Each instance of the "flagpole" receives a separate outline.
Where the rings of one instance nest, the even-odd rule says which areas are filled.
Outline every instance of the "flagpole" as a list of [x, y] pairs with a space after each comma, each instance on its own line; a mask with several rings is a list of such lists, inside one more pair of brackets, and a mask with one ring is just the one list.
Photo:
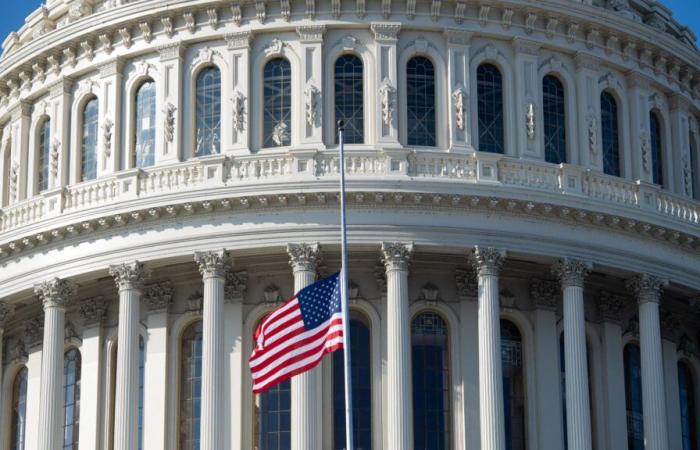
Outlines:
[[351, 369], [351, 360], [349, 314], [349, 304], [347, 296], [348, 279], [347, 231], [346, 216], [345, 193], [345, 164], [344, 141], [344, 123], [341, 119], [337, 124], [338, 128], [340, 169], [340, 196], [341, 218], [341, 259], [342, 263], [340, 280], [341, 286], [341, 299], [343, 326], [344, 348], [344, 369], [345, 411], [346, 450], [354, 450], [354, 446], [352, 416], [352, 395], [351, 388], [352, 384]]

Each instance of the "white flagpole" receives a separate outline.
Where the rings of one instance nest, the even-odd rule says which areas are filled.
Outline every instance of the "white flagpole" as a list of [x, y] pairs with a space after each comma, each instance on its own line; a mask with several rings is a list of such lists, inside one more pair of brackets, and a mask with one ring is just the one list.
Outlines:
[[340, 196], [341, 218], [341, 243], [342, 265], [340, 277], [344, 346], [344, 370], [345, 410], [346, 450], [354, 450], [353, 428], [352, 417], [352, 398], [351, 385], [352, 387], [349, 311], [349, 305], [347, 296], [348, 280], [347, 230], [346, 219], [345, 192], [345, 165], [344, 142], [344, 123], [341, 119], [338, 123], [339, 150], [340, 166]]

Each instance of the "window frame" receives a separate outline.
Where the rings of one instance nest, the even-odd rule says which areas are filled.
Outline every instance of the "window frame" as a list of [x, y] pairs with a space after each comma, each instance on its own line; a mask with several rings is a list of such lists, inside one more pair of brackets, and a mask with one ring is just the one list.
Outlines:
[[[52, 123], [49, 115], [42, 115], [37, 122], [35, 133], [35, 184], [35, 193], [39, 194], [51, 188], [51, 157], [53, 132], [51, 127]], [[46, 132], [48, 127], [48, 134]]]
[[[158, 85], [154, 78], [150, 76], [141, 77], [133, 83], [132, 94], [130, 97], [131, 107], [131, 112], [129, 116], [130, 124], [128, 167], [135, 168], [146, 168], [154, 166], [157, 162], [158, 134]], [[153, 119], [151, 128], [153, 135], [153, 162], [151, 165], [141, 166], [138, 163], [138, 148], [139, 134], [143, 131], [138, 120], [140, 111], [139, 98], [143, 90], [147, 84], [151, 84], [153, 91]]]
[[[63, 394], [64, 402], [63, 409], [64, 413], [63, 418], [63, 441], [62, 450], [66, 449], [77, 450], [79, 445], [80, 415], [81, 390], [82, 374], [82, 354], [79, 347], [75, 346], [69, 346], [64, 352], [64, 379]], [[73, 435], [73, 442], [67, 446], [65, 439], [66, 434], [65, 430], [68, 425], [67, 421], [68, 419], [66, 412], [68, 406], [65, 402], [66, 396], [66, 389], [68, 388], [66, 372], [66, 365], [68, 356], [71, 352], [76, 354], [76, 370], [75, 380], [73, 384], [74, 390], [73, 400], [74, 412], [71, 424], [74, 428]]]
[[[664, 117], [661, 111], [656, 108], [651, 108], [648, 113], [649, 133], [649, 141], [650, 161], [651, 165], [650, 169], [651, 183], [664, 188], [668, 183], [666, 171], [666, 164], [665, 157], [667, 150], [665, 141], [666, 133]], [[656, 129], [656, 135], [653, 133]]]
[[[361, 117], [362, 123], [361, 138], [361, 142], [345, 142], [346, 145], [362, 145], [366, 144], [368, 136], [367, 106], [366, 98], [367, 100], [367, 66], [361, 54], [351, 51], [345, 51], [334, 56], [331, 75], [332, 97], [332, 106], [331, 110], [332, 118], [331, 124], [336, 124], [338, 120], [336, 112], [337, 110], [337, 97], [338, 93], [336, 89], [336, 64], [342, 58], [349, 56], [356, 58], [360, 62], [362, 70], [360, 78], [362, 89], [361, 95], [362, 99], [361, 106]], [[333, 145], [338, 145], [338, 138], [337, 127], [333, 126]]]
[[[569, 148], [571, 139], [569, 125], [571, 118], [569, 113], [570, 93], [567, 87], [568, 85], [566, 79], [556, 72], [546, 72], [540, 79], [540, 89], [541, 95], [540, 100], [542, 104], [540, 116], [542, 120], [541, 131], [542, 129], [542, 148], [544, 161], [553, 164], [564, 164], [571, 163], [570, 151]], [[557, 111], [556, 114], [561, 116], [561, 124], [558, 120], [556, 127], [561, 127], [563, 134], [563, 155], [556, 156], [563, 156], [563, 160], [557, 162], [549, 160], [547, 156], [547, 115], [545, 105], [547, 95], [545, 92], [545, 80], [548, 79], [556, 80], [561, 88], [562, 97], [561, 98], [561, 111]], [[556, 108], [559, 109], [559, 104]]]
[[[78, 124], [78, 142], [75, 143], [78, 145], [78, 154], [76, 159], [77, 169], [77, 176], [75, 181], [78, 183], [93, 181], [99, 177], [99, 151], [101, 139], [100, 138], [100, 101], [99, 96], [94, 95], [87, 95], [83, 100], [79, 109]], [[87, 179], [84, 172], [85, 168], [85, 163], [84, 158], [86, 153], [85, 146], [86, 118], [88, 108], [94, 101], [96, 105], [95, 136], [94, 160], [95, 159], [95, 177]]]
[[[474, 73], [476, 82], [475, 84], [476, 94], [476, 136], [475, 143], [478, 151], [496, 154], [507, 155], [507, 147], [506, 138], [507, 134], [506, 125], [506, 89], [504, 72], [499, 64], [490, 60], [484, 60], [477, 65]], [[487, 66], [494, 69], [500, 78], [500, 86], [497, 88], [500, 89], [500, 125], [501, 151], [491, 151], [482, 149], [481, 109], [480, 108], [482, 98], [480, 94], [480, 90], [482, 86], [479, 79], [479, 74], [481, 69]]]
[[[264, 60], [261, 70], [261, 78], [259, 91], [260, 95], [260, 109], [259, 116], [261, 120], [259, 128], [260, 130], [260, 150], [273, 150], [283, 148], [287, 148], [294, 145], [296, 135], [294, 115], [295, 85], [296, 80], [295, 76], [294, 65], [289, 57], [282, 52]], [[289, 87], [288, 95], [288, 111], [287, 115], [289, 124], [288, 125], [289, 142], [282, 145], [267, 145], [266, 127], [265, 123], [266, 111], [266, 94], [265, 96], [266, 84], [265, 71], [268, 65], [276, 61], [284, 61], [288, 65], [289, 71], [289, 79], [288, 83]], [[281, 109], [287, 109], [284, 105]]]
[[[600, 92], [599, 98], [600, 110], [600, 132], [601, 151], [603, 159], [603, 173], [610, 176], [624, 177], [623, 164], [623, 134], [621, 102], [615, 92], [609, 89], [605, 89]], [[604, 112], [603, 101], [604, 96], [609, 98], [613, 107], [614, 113], [610, 115], [610, 119], [611, 124], [609, 128], [614, 131], [614, 138], [613, 140], [616, 144], [613, 149], [617, 159], [617, 173], [612, 173], [606, 170], [606, 112]]]
[[[203, 321], [202, 317], [195, 317], [181, 327], [177, 337], [178, 348], [177, 375], [177, 403], [178, 407], [176, 424], [177, 426], [177, 430], [181, 429], [182, 419], [182, 411], [184, 399], [183, 398], [183, 387], [185, 380], [183, 379], [184, 357], [184, 340], [188, 332], [189, 332], [201, 325], [203, 326]], [[178, 431], [176, 438], [177, 440], [177, 448], [181, 450], [185, 450], [184, 444], [182, 441], [182, 435], [180, 431]], [[200, 386], [200, 403], [201, 401], [201, 384]], [[200, 411], [200, 423], [201, 421], [201, 409]], [[201, 444], [201, 435], [200, 437], [200, 446]], [[200, 376], [200, 384], [201, 382], [201, 374]]]

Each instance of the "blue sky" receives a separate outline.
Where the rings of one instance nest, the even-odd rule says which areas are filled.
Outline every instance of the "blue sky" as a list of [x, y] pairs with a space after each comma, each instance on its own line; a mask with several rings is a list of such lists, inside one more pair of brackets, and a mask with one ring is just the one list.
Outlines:
[[[3, 0], [10, 4], [3, 6], [0, 16], [0, 41], [4, 40], [7, 35], [12, 31], [17, 30], [24, 22], [24, 18], [31, 12], [39, 6], [42, 2], [37, 0], [22, 0], [11, 2], [8, 0]], [[700, 38], [700, 1], [696, 0], [664, 0], [663, 3], [672, 9], [675, 17], [679, 19], [680, 22], [690, 26]]]

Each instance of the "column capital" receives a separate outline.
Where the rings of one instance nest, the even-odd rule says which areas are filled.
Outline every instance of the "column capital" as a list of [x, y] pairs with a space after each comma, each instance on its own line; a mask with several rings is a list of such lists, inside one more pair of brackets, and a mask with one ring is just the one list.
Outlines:
[[242, 31], [236, 32], [228, 33], [224, 35], [224, 39], [227, 43], [227, 47], [229, 50], [246, 49], [250, 49], [251, 41], [253, 34], [249, 31]]
[[326, 25], [306, 25], [304, 26], [298, 26], [296, 29], [297, 34], [299, 35], [301, 42], [310, 43], [322, 43], [324, 35], [326, 31]]
[[241, 271], [237, 272], [229, 271], [226, 275], [226, 281], [224, 289], [224, 297], [226, 302], [230, 302], [244, 299], [247, 293], [248, 275], [246, 271]]
[[104, 321], [108, 306], [107, 301], [101, 296], [94, 297], [84, 300], [79, 306], [80, 315], [84, 326], [89, 327], [101, 325]]
[[[14, 305], [11, 305], [4, 302], [0, 302], [0, 333], [3, 330], [8, 320], [13, 314], [15, 309]], [[2, 345], [1, 341], [0, 345]]]
[[44, 309], [55, 307], [61, 308], [65, 308], [70, 299], [75, 295], [76, 291], [75, 285], [70, 280], [55, 278], [50, 280], [42, 282], [34, 287], [35, 296], [36, 294], [42, 302]]
[[24, 334], [24, 340], [28, 348], [32, 349], [39, 346], [43, 342], [44, 320], [44, 314], [43, 312], [25, 321]]
[[381, 249], [383, 262], [386, 270], [399, 270], [406, 271], [408, 270], [413, 251], [414, 246], [412, 242], [408, 243], [396, 242], [383, 242]]
[[372, 22], [370, 26], [375, 38], [375, 41], [394, 42], [398, 41], [398, 35], [401, 29], [401, 22]]
[[471, 268], [458, 268], [455, 272], [455, 279], [458, 297], [472, 301], [477, 301], [478, 295], [478, 281], [475, 270]]
[[624, 309], [625, 297], [618, 295], [616, 295], [606, 291], [601, 291], [598, 300], [598, 306], [599, 314], [604, 322], [621, 323], [622, 319], [622, 314]]
[[154, 313], [163, 312], [167, 312], [172, 302], [173, 296], [173, 288], [169, 280], [162, 282], [149, 285], [144, 288], [144, 300], [147, 306], [149, 312]]
[[590, 262], [566, 257], [561, 259], [552, 266], [552, 272], [559, 278], [562, 288], [571, 287], [584, 287], [585, 278], [592, 268], [592, 264]]
[[640, 305], [649, 302], [659, 303], [660, 297], [664, 287], [668, 286], [668, 280], [663, 279], [647, 274], [640, 274], [629, 279], [626, 283], [627, 288], [633, 292]]
[[287, 245], [287, 252], [290, 258], [290, 264], [295, 272], [298, 271], [302, 271], [315, 272], [318, 264], [322, 258], [320, 243], [309, 244], [303, 243], [291, 243]]
[[556, 311], [560, 295], [560, 288], [556, 281], [550, 279], [532, 278], [530, 281], [529, 292], [532, 300], [538, 309], [552, 311]]
[[220, 250], [212, 251], [195, 252], [194, 257], [196, 263], [198, 264], [201, 275], [205, 278], [213, 277], [218, 278], [224, 278], [228, 269], [230, 268], [230, 255], [228, 251], [224, 249]]
[[125, 263], [109, 266], [109, 273], [114, 279], [119, 291], [132, 289], [134, 290], [138, 290], [142, 289], [144, 281], [150, 277], [150, 270], [147, 269], [144, 264], [138, 261], [136, 261], [129, 263]]
[[670, 311], [662, 309], [660, 316], [660, 326], [662, 338], [675, 343], [679, 342], [682, 323], [680, 315]]
[[506, 257], [506, 250], [491, 247], [475, 246], [474, 251], [471, 255], [471, 261], [479, 276], [488, 276], [486, 275], [498, 276]]

